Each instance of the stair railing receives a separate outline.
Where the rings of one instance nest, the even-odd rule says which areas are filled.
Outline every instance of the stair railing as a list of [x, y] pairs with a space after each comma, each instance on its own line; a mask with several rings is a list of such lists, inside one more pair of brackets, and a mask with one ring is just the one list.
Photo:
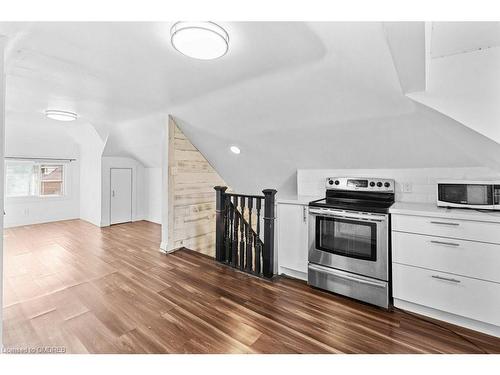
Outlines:
[[[269, 278], [274, 276], [274, 233], [275, 211], [275, 196], [277, 191], [273, 189], [263, 189], [263, 195], [250, 195], [231, 193], [226, 193], [227, 187], [223, 186], [216, 186], [216, 235], [216, 260], [248, 273]], [[262, 201], [264, 205], [264, 211], [262, 217]], [[263, 227], [263, 240], [261, 230], [261, 223]]]

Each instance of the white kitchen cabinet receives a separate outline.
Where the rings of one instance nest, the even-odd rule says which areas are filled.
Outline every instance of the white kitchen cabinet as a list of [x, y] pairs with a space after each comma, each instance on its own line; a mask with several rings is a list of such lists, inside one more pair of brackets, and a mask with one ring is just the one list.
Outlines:
[[[405, 215], [392, 215], [392, 226], [393, 230], [397, 231], [415, 233], [435, 236], [468, 240], [500, 244], [500, 224], [498, 223], [455, 219], [451, 217], [443, 217], [441, 218]], [[484, 215], [488, 215], [486, 212]]]
[[300, 203], [295, 204], [285, 203], [278, 203], [278, 210], [277, 214], [278, 226], [278, 259], [279, 273], [305, 280], [307, 279], [308, 249], [308, 205]]
[[423, 211], [412, 209], [406, 215], [403, 208], [392, 211], [392, 269], [394, 306], [400, 308], [443, 320], [500, 337], [500, 240], [500, 224], [498, 217], [487, 214], [475, 213], [474, 220], [465, 220], [456, 216], [462, 211], [430, 208], [430, 216], [425, 216]]
[[439, 237], [409, 233], [398, 232], [394, 231], [392, 234], [392, 261], [395, 263], [440, 271], [473, 278], [495, 282], [500, 284], [500, 245], [481, 242]]
[[494, 325], [500, 326], [500, 284], [427, 269], [393, 263], [394, 298], [409, 301], [419, 305], [431, 308]]

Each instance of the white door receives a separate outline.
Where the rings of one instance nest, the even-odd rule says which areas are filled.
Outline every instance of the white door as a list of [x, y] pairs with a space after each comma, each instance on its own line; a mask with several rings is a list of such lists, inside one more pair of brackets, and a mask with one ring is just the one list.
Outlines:
[[[307, 279], [308, 257], [308, 205], [282, 204], [278, 204], [278, 262], [280, 269], [280, 273], [289, 274], [292, 276]], [[299, 273], [290, 274], [290, 269], [291, 270]]]
[[110, 224], [115, 224], [128, 222], [132, 222], [132, 169], [128, 168], [111, 168], [110, 197]]

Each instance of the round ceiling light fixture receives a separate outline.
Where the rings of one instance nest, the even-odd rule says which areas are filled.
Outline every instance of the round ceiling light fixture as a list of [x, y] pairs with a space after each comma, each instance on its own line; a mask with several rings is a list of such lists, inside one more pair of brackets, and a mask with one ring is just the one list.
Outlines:
[[229, 38], [228, 34], [223, 28], [216, 24], [208, 21], [202, 22], [195, 22], [181, 21], [174, 24], [170, 31], [172, 45], [176, 50], [185, 55], [196, 59], [207, 60], [216, 59], [226, 54], [229, 47]]
[[77, 114], [73, 112], [66, 111], [60, 110], [47, 109], [45, 112], [46, 117], [54, 120], [61, 121], [73, 121], [77, 119]]
[[233, 152], [235, 154], [240, 154], [241, 151], [239, 147], [235, 146], [231, 146], [230, 148], [231, 152]]

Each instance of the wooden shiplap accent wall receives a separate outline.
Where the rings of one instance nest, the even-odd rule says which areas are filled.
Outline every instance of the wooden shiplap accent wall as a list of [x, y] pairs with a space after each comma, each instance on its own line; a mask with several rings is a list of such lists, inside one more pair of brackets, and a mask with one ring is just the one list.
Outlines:
[[170, 249], [185, 247], [204, 254], [215, 256], [215, 193], [214, 186], [219, 185], [227, 186], [222, 179], [195, 146], [189, 141], [176, 124], [173, 117], [169, 115], [169, 162], [168, 191], [169, 221], [168, 225]]

